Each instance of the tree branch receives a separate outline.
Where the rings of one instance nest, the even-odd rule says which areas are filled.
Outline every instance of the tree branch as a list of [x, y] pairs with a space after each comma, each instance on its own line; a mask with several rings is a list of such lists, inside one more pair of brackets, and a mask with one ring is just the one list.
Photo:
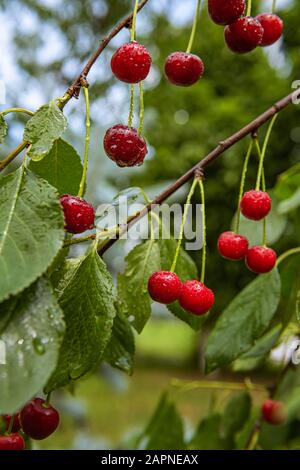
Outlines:
[[127, 224], [118, 234], [116, 238], [111, 239], [99, 249], [99, 254], [101, 255], [107, 251], [120, 237], [130, 230], [131, 227], [159, 205], [163, 203], [167, 198], [173, 194], [193, 177], [196, 171], [202, 170], [202, 171], [224, 153], [224, 152], [246, 136], [253, 133], [276, 114], [285, 108], [295, 100], [300, 97], [300, 90], [299, 90], [284, 97], [267, 110], [244, 127], [223, 141], [213, 150], [198, 163], [167, 188], [150, 203]]

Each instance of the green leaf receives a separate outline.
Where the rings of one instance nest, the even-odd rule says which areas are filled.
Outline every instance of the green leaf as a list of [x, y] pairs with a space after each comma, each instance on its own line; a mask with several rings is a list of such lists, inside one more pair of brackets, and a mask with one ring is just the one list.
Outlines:
[[282, 288], [281, 293], [281, 298], [280, 307], [276, 316], [277, 320], [282, 322], [284, 326], [288, 325], [292, 320], [297, 321], [298, 294], [300, 287], [300, 254], [295, 254], [288, 257], [281, 263], [279, 268], [280, 272]]
[[182, 420], [176, 409], [175, 405], [169, 401], [167, 394], [163, 394], [153, 415], [146, 429], [143, 434], [142, 439], [144, 446], [147, 450], [181, 450], [185, 448], [183, 430], [183, 425]]
[[126, 317], [119, 312], [114, 319], [111, 337], [104, 353], [104, 360], [110, 364], [111, 366], [119, 369], [131, 375], [133, 371], [133, 367], [135, 350], [135, 343], [133, 331]]
[[63, 113], [59, 108], [55, 100], [50, 102], [50, 103], [42, 106], [27, 123], [24, 131], [23, 140], [30, 143], [31, 145], [27, 153], [30, 158], [35, 161], [39, 161], [45, 157], [51, 149], [55, 140], [59, 139], [66, 129], [67, 127], [67, 121]]
[[[198, 278], [197, 268], [194, 262], [187, 252], [181, 248], [180, 251], [176, 267], [176, 273], [183, 282], [187, 280]], [[167, 306], [167, 307], [171, 313], [172, 313], [178, 318], [186, 323], [197, 332], [201, 326], [205, 321], [207, 319], [203, 317], [198, 317], [189, 313], [182, 309], [178, 302], [177, 302]], [[176, 251], [177, 241], [172, 238], [170, 239], [163, 239], [159, 240], [160, 253], [161, 259], [161, 268], [164, 270], [169, 270]]]
[[222, 436], [220, 431], [222, 420], [221, 414], [212, 414], [201, 421], [192, 440], [189, 445], [187, 449], [206, 450], [228, 450], [233, 448], [233, 443], [232, 439]]
[[21, 168], [0, 180], [0, 301], [4, 300], [13, 294], [15, 295], [28, 286], [46, 271], [61, 248], [64, 240], [64, 219], [56, 190], [45, 181], [37, 177], [31, 172], [25, 170]]
[[227, 404], [222, 417], [222, 421], [221, 426], [223, 435], [226, 437], [234, 436], [234, 434], [241, 430], [246, 422], [250, 416], [251, 408], [251, 398], [248, 392], [242, 391], [232, 396]]
[[[268, 244], [272, 245], [278, 241], [283, 234], [286, 228], [287, 222], [287, 217], [283, 214], [279, 212], [279, 206], [277, 200], [272, 196], [272, 210], [266, 219], [267, 233]], [[246, 236], [251, 246], [257, 245], [261, 245], [264, 236], [263, 231], [263, 222], [256, 222], [248, 219], [241, 215], [240, 226], [240, 233], [245, 236]], [[235, 216], [231, 225], [234, 227], [235, 221]]]
[[58, 281], [56, 272], [56, 290], [61, 308], [64, 312], [66, 325], [66, 332], [60, 352], [58, 363], [55, 371], [46, 387], [48, 391], [67, 384], [73, 380], [78, 379], [93, 368], [100, 360], [110, 337], [115, 313], [114, 300], [115, 302], [114, 289], [111, 276], [102, 260], [93, 249], [83, 258], [66, 260], [61, 270], [61, 277]]
[[7, 134], [8, 127], [6, 122], [2, 114], [0, 114], [0, 144], [3, 143], [4, 140]]
[[283, 200], [288, 199], [298, 190], [300, 183], [300, 164], [298, 163], [290, 168], [279, 177], [277, 183], [275, 187], [275, 192], [276, 196], [279, 200]]
[[298, 188], [293, 194], [290, 198], [286, 199], [279, 204], [278, 208], [278, 212], [281, 214], [286, 214], [292, 211], [297, 209], [300, 205], [300, 189]]
[[58, 139], [54, 143], [52, 147], [43, 160], [30, 162], [29, 167], [33, 172], [46, 180], [57, 189], [60, 195], [67, 194], [77, 195], [82, 175], [83, 168], [80, 157], [74, 148], [68, 143], [62, 139]]
[[127, 317], [133, 316], [132, 324], [137, 331], [141, 333], [151, 314], [151, 301], [147, 287], [148, 281], [152, 273], [160, 270], [160, 254], [158, 244], [154, 240], [150, 240], [135, 247], [126, 257], [126, 268], [124, 274], [118, 274], [118, 286], [119, 306], [120, 312]]
[[59, 349], [63, 338], [64, 328], [63, 315], [49, 282], [42, 278], [17, 297], [10, 299], [1, 304], [0, 311], [0, 319], [4, 317], [8, 320], [0, 335], [0, 339], [4, 341], [6, 353], [6, 365], [0, 365], [0, 413], [14, 413], [44, 387], [57, 362]]
[[259, 339], [269, 325], [275, 313], [279, 303], [281, 286], [278, 270], [274, 269], [271, 273], [261, 275], [249, 284], [236, 296], [223, 313], [218, 320], [209, 338], [206, 351], [206, 370], [210, 372], [215, 369], [229, 364], [244, 353], [253, 347], [255, 341]]
[[289, 420], [294, 419], [300, 416], [300, 369], [298, 365], [293, 369], [288, 369], [284, 375], [277, 389], [276, 393], [275, 398], [284, 402], [287, 412], [288, 412]]
[[265, 358], [276, 344], [281, 334], [282, 328], [282, 324], [278, 324], [256, 341], [253, 347], [248, 351], [242, 355], [235, 362], [233, 366], [233, 371], [242, 371], [251, 370], [257, 367]]

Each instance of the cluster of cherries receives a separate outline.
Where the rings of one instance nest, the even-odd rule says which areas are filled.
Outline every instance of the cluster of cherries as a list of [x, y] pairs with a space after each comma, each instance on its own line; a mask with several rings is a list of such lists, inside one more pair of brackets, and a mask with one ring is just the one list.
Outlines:
[[[130, 167], [142, 164], [148, 152], [146, 141], [135, 128], [118, 124], [108, 129], [104, 137], [104, 148], [107, 156], [121, 167]], [[132, 85], [143, 81], [149, 74], [152, 62], [151, 56], [145, 46], [135, 41], [124, 44], [115, 52], [111, 60], [111, 68], [113, 73], [118, 80]], [[197, 82], [202, 76], [204, 72], [204, 65], [201, 59], [197, 56], [193, 54], [184, 52], [174, 52], [167, 57], [165, 64], [165, 73], [169, 81], [173, 84], [179, 86], [190, 86]]]
[[170, 304], [178, 300], [182, 308], [195, 315], [200, 316], [208, 312], [214, 304], [214, 292], [198, 280], [189, 280], [183, 283], [178, 276], [174, 272], [166, 271], [160, 271], [152, 274], [148, 282], [148, 291], [152, 299], [157, 302], [164, 304]]
[[[235, 261], [245, 259], [247, 267], [252, 271], [256, 273], [266, 273], [271, 271], [275, 266], [277, 258], [276, 252], [271, 248], [264, 246], [254, 246], [249, 248], [249, 243], [247, 238], [232, 231], [228, 231], [221, 234], [218, 240], [218, 251], [224, 258]], [[240, 205], [241, 213], [250, 220], [259, 221], [268, 215], [271, 209], [272, 200], [267, 193], [259, 190], [250, 190], [243, 195]]]
[[[282, 34], [283, 26], [282, 20], [276, 14], [262, 14], [256, 17], [244, 16], [246, 5], [244, 0], [208, 0], [209, 14], [215, 23], [226, 26], [225, 31], [225, 40], [229, 48], [236, 53], [243, 53], [250, 52], [258, 46], [268, 46], [276, 42]], [[130, 167], [142, 164], [148, 152], [146, 141], [135, 128], [118, 124], [107, 130], [104, 139], [104, 148], [108, 157], [122, 167]], [[114, 54], [111, 60], [111, 69], [116, 78], [123, 82], [130, 84], [136, 84], [142, 81], [148, 76], [152, 61], [149, 51], [140, 43], [132, 41], [121, 46]], [[176, 86], [190, 86], [196, 83], [204, 74], [204, 64], [200, 57], [189, 52], [176, 51], [169, 55], [165, 62], [165, 73], [169, 81]]]
[[224, 35], [227, 46], [235, 53], [247, 53], [259, 46], [263, 47], [272, 45], [281, 37], [283, 29], [283, 22], [276, 14], [263, 13], [254, 18], [250, 16], [244, 16], [246, 7], [245, 0], [214, 0], [208, 0], [208, 8], [210, 16], [214, 22], [225, 27]]
[[[57, 428], [59, 424], [59, 414], [57, 410], [43, 399], [39, 398], [35, 398], [25, 405], [21, 411], [12, 417], [11, 415], [3, 415], [0, 419], [1, 423], [1, 418], [4, 426], [4, 434], [0, 436], [0, 450], [25, 450], [25, 441], [23, 435], [19, 432], [21, 431], [29, 437], [35, 440], [43, 440], [50, 436]], [[12, 418], [13, 420], [11, 430], [8, 434]]]

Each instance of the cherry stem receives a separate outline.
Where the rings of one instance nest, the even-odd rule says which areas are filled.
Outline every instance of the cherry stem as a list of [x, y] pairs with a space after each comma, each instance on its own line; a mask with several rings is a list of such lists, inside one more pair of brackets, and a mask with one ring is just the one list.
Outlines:
[[205, 194], [203, 180], [199, 178], [199, 184], [201, 197], [202, 211], [202, 223], [203, 237], [202, 258], [201, 276], [200, 280], [203, 284], [204, 283], [205, 277], [206, 257], [207, 250], [206, 241], [206, 217], [205, 198]]
[[273, 0], [272, 3], [272, 13], [275, 13], [276, 7], [276, 0]]
[[194, 42], [196, 32], [197, 28], [198, 21], [201, 7], [201, 0], [197, 0], [197, 5], [196, 12], [194, 17], [192, 29], [189, 41], [186, 52], [189, 53], [191, 52]]
[[11, 415], [11, 417], [9, 423], [8, 430], [7, 428], [6, 434], [9, 435], [12, 433], [12, 430], [14, 422], [14, 415]]
[[175, 271], [178, 258], [183, 238], [184, 228], [189, 209], [191, 200], [195, 190], [195, 188], [198, 182], [197, 178], [195, 178], [193, 182], [187, 197], [184, 209], [180, 230], [178, 241], [174, 257], [170, 271], [170, 272], [174, 272]]
[[31, 111], [24, 108], [20, 108], [17, 107], [13, 108], [9, 108], [5, 110], [0, 113], [3, 117], [4, 116], [10, 113], [21, 113], [29, 115], [29, 116], [33, 116], [35, 113], [32, 111]]
[[45, 408], [48, 408], [50, 405], [51, 396], [52, 392], [49, 392], [47, 395], [45, 402], [43, 405]]
[[[267, 246], [267, 229], [266, 216], [263, 220], [263, 246]], [[260, 145], [257, 137], [256, 136], [255, 141], [256, 147], [259, 158], [259, 162], [263, 161], [264, 157], [263, 152], [260, 147]], [[262, 191], [266, 192], [266, 184], [264, 171], [264, 167], [262, 167], [261, 173]], [[259, 190], [260, 186], [260, 184], [256, 186], [256, 190]], [[264, 153], [266, 150], [266, 146], [264, 145]], [[264, 144], [265, 144], [266, 140], [265, 140]]]
[[20, 144], [2, 160], [0, 162], [0, 171], [3, 171], [6, 166], [7, 166], [28, 146], [28, 143], [27, 142], [23, 142]]
[[201, 389], [227, 390], [234, 391], [240, 391], [244, 390], [253, 391], [267, 392], [266, 387], [260, 384], [251, 383], [253, 382], [249, 379], [245, 379], [243, 383], [206, 380], [193, 381], [191, 382], [179, 379], [172, 379], [170, 386], [182, 389], [182, 391], [186, 392]]
[[143, 84], [141, 81], [139, 84], [139, 88], [140, 106], [140, 121], [139, 125], [138, 134], [141, 135], [143, 131], [144, 119], [145, 108], [144, 105], [144, 99]]
[[240, 204], [243, 196], [246, 178], [249, 161], [251, 154], [253, 146], [253, 139], [251, 139], [251, 141], [248, 147], [248, 148], [244, 162], [241, 179], [239, 194], [238, 201], [238, 206], [236, 218], [235, 231], [237, 234], [239, 233], [241, 213]]
[[251, 434], [248, 442], [246, 448], [246, 450], [254, 450], [256, 449], [260, 434], [261, 428], [261, 418], [259, 418], [255, 424], [254, 428]]
[[86, 126], [85, 147], [84, 156], [83, 171], [78, 194], [79, 197], [83, 197], [84, 191], [85, 191], [86, 179], [88, 163], [89, 152], [90, 134], [90, 111], [89, 94], [88, 87], [84, 86], [83, 89], [85, 99], [86, 109]]
[[300, 254], [300, 247], [295, 247], [297, 248], [293, 248], [285, 252], [279, 256], [277, 262], [277, 266], [279, 266], [281, 262], [282, 262], [287, 258], [292, 255], [296, 254]]
[[246, 16], [250, 16], [251, 14], [252, 1], [250, 0], [248, 0], [246, 15]]
[[265, 157], [267, 148], [272, 130], [272, 129], [277, 118], [277, 114], [275, 114], [271, 120], [271, 121], [268, 127], [263, 145], [261, 152], [260, 149], [259, 144], [257, 139], [255, 139], [256, 143], [257, 151], [258, 149], [260, 159], [257, 177], [256, 186], [256, 190], [259, 190], [263, 171]]
[[128, 127], [132, 127], [133, 123], [134, 107], [134, 97], [135, 89], [134, 84], [131, 84], [130, 89], [130, 99], [129, 112], [128, 123]]
[[131, 29], [130, 30], [130, 37], [131, 41], [135, 41], [136, 35], [136, 22], [137, 14], [138, 10], [139, 0], [135, 0], [135, 4], [133, 13]]

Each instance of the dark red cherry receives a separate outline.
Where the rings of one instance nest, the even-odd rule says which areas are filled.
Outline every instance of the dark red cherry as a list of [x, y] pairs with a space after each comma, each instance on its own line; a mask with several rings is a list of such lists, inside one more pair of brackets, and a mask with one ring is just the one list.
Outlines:
[[111, 60], [111, 67], [114, 74], [121, 81], [132, 84], [137, 83], [145, 79], [149, 73], [152, 61], [148, 50], [142, 45], [134, 41], [132, 41], [121, 46], [114, 54]]
[[216, 24], [223, 25], [227, 25], [233, 23], [244, 14], [246, 6], [245, 0], [208, 0], [208, 11], [211, 18]]
[[202, 60], [197, 56], [193, 54], [184, 52], [174, 52], [166, 58], [165, 67], [165, 73], [169, 81], [173, 84], [177, 86], [182, 86], [186, 87], [195, 84], [202, 76], [204, 72], [204, 65]]
[[179, 297], [182, 286], [181, 280], [179, 278], [175, 273], [167, 271], [154, 272], [149, 279], [148, 284], [148, 290], [150, 295], [153, 300], [159, 302], [163, 304], [169, 304], [175, 302]]
[[92, 205], [80, 197], [76, 197], [71, 195], [64, 195], [60, 197], [60, 202], [63, 208], [65, 220], [65, 228], [68, 232], [76, 234], [81, 233], [85, 231], [93, 228], [94, 224], [95, 215], [94, 210]]
[[264, 30], [263, 38], [260, 46], [264, 47], [269, 46], [273, 44], [278, 41], [282, 34], [283, 30], [283, 22], [280, 17], [274, 14], [265, 13], [257, 16], [256, 18], [261, 24]]
[[210, 310], [214, 303], [214, 294], [212, 290], [207, 287], [199, 281], [195, 280], [191, 280], [185, 282], [182, 286], [179, 298], [179, 302], [182, 308], [188, 311], [193, 314], [198, 316], [202, 315], [206, 313]]
[[0, 450], [15, 451], [15, 450], [19, 451], [25, 449], [25, 443], [24, 439], [20, 434], [16, 433], [11, 433], [13, 434], [5, 435], [1, 435], [0, 438]]
[[225, 37], [225, 41], [227, 45], [233, 52], [238, 53], [246, 53], [251, 51], [261, 44], [263, 37], [264, 32], [263, 28], [258, 20], [252, 17], [245, 17], [237, 19], [237, 21], [230, 25], [226, 27], [224, 33]]
[[25, 405], [25, 406], [20, 413], [20, 420], [23, 431], [31, 438], [37, 440], [41, 440], [46, 438], [52, 434], [57, 428], [59, 424], [59, 414], [57, 410], [49, 404], [46, 404], [45, 400], [39, 398], [35, 398]]
[[142, 164], [148, 152], [145, 139], [140, 135], [136, 129], [124, 125], [118, 124], [107, 130], [104, 139], [104, 148], [107, 155], [110, 159], [116, 162], [119, 167], [127, 167], [138, 166]]

